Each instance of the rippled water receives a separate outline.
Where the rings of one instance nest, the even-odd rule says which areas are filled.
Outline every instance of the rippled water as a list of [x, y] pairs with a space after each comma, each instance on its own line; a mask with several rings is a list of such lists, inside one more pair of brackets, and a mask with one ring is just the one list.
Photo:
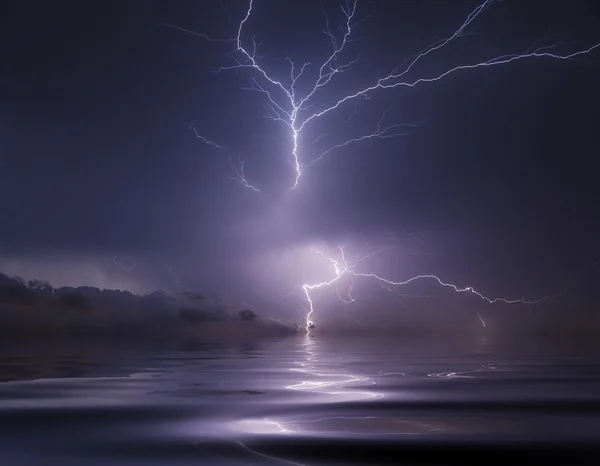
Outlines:
[[5, 344], [0, 349], [0, 465], [65, 465], [210, 464], [268, 465], [395, 464], [485, 462], [599, 464], [600, 426], [600, 359], [594, 352], [570, 351], [507, 344], [498, 347], [480, 340], [469, 342], [393, 342], [389, 340], [327, 338], [316, 335], [250, 343], [162, 346], [88, 342]]

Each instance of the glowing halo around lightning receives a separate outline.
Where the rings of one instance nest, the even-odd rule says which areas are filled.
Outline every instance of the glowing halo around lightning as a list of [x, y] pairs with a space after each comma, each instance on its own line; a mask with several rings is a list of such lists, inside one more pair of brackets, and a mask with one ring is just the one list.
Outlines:
[[[338, 35], [334, 34], [324, 7], [322, 7], [325, 23], [324, 32], [331, 44], [331, 51], [319, 66], [307, 62], [299, 66], [289, 57], [284, 58], [290, 64], [290, 75], [284, 79], [274, 76], [268, 72], [257, 54], [258, 45], [255, 36], [249, 45], [244, 38], [245, 27], [253, 12], [258, 0], [249, 0], [247, 9], [238, 25], [235, 37], [227, 39], [218, 39], [173, 25], [164, 25], [188, 33], [195, 34], [209, 41], [235, 45], [230, 55], [234, 61], [232, 65], [219, 67], [215, 72], [246, 69], [253, 74], [250, 90], [264, 94], [267, 111], [265, 117], [286, 126], [291, 149], [290, 162], [294, 169], [294, 179], [291, 190], [298, 186], [303, 174], [303, 168], [320, 160], [331, 153], [349, 145], [370, 139], [386, 139], [408, 135], [407, 128], [416, 125], [407, 123], [384, 125], [385, 112], [374, 131], [357, 135], [333, 145], [311, 161], [303, 161], [300, 153], [302, 133], [308, 125], [360, 98], [369, 98], [374, 92], [399, 88], [409, 89], [421, 85], [437, 82], [457, 72], [497, 66], [528, 59], [546, 59], [568, 60], [588, 53], [600, 47], [600, 43], [569, 53], [554, 53], [560, 44], [542, 45], [540, 39], [523, 52], [498, 55], [479, 62], [453, 65], [438, 73], [425, 76], [413, 75], [415, 65], [434, 55], [461, 38], [471, 35], [470, 28], [477, 18], [501, 0], [486, 0], [467, 15], [463, 23], [450, 35], [431, 44], [405, 61], [383, 77], [373, 79], [370, 85], [353, 91], [331, 103], [319, 102], [319, 91], [328, 87], [335, 77], [353, 68], [359, 58], [343, 59], [342, 54], [346, 53], [350, 44], [358, 40], [355, 36], [356, 27], [370, 16], [357, 17], [358, 0], [345, 0], [340, 6], [345, 18]], [[260, 189], [247, 181], [243, 172], [243, 164], [240, 160], [239, 168], [235, 169], [236, 174], [232, 177], [246, 187], [256, 191]], [[218, 149], [225, 149], [224, 145], [215, 142], [194, 130], [197, 137], [207, 144]], [[319, 68], [311, 84], [305, 83], [308, 79], [305, 72], [311, 65]]]
[[[314, 324], [311, 318], [315, 311], [314, 302], [310, 291], [333, 285], [337, 285], [344, 276], [358, 277], [375, 280], [390, 291], [394, 291], [389, 287], [400, 287], [416, 281], [429, 280], [440, 286], [452, 289], [458, 293], [466, 293], [474, 295], [491, 304], [499, 303], [531, 305], [537, 304], [560, 296], [564, 293], [558, 293], [533, 300], [521, 299], [510, 299], [502, 297], [488, 297], [470, 286], [461, 287], [443, 280], [434, 274], [419, 274], [405, 280], [397, 281], [386, 278], [374, 273], [357, 271], [356, 267], [362, 262], [380, 252], [379, 250], [362, 257], [353, 263], [349, 263], [345, 254], [345, 247], [340, 245], [338, 248], [340, 252], [340, 259], [335, 259], [325, 255], [320, 251], [316, 250], [314, 252], [333, 265], [333, 275], [331, 279], [317, 283], [309, 284], [303, 284], [301, 288], [306, 298], [308, 306], [305, 321], [305, 328], [308, 334]], [[487, 327], [480, 314], [477, 315], [484, 328]], [[343, 300], [338, 293], [338, 297], [344, 302], [352, 302], [352, 298], [348, 301]]]

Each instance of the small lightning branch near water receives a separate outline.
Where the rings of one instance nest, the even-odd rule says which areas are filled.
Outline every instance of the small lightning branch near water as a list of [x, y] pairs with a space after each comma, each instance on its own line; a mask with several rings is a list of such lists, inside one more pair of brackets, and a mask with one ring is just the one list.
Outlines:
[[[371, 79], [369, 84], [354, 89], [332, 101], [325, 99], [326, 90], [337, 88], [346, 72], [359, 67], [360, 55], [354, 51], [359, 40], [358, 28], [373, 15], [361, 13], [358, 0], [345, 0], [340, 3], [342, 21], [334, 25], [322, 2], [323, 32], [329, 48], [321, 62], [297, 62], [288, 56], [284, 58], [289, 70], [287, 75], [276, 75], [270, 71], [274, 60], [258, 54], [260, 30], [253, 36], [248, 29], [251, 17], [258, 14], [256, 5], [264, 3], [259, 0], [249, 0], [237, 24], [235, 35], [222, 39], [214, 38], [173, 25], [164, 25], [188, 33], [194, 34], [207, 41], [233, 46], [228, 55], [232, 60], [231, 64], [222, 66], [213, 71], [219, 73], [233, 70], [247, 72], [251, 83], [248, 89], [264, 96], [265, 117], [281, 127], [290, 148], [287, 157], [293, 170], [289, 187], [294, 190], [300, 183], [306, 168], [331, 155], [342, 152], [348, 146], [372, 140], [401, 137], [409, 134], [416, 124], [389, 122], [385, 111], [374, 128], [366, 128], [363, 132], [340, 140], [324, 150], [316, 151], [306, 146], [312, 142], [303, 140], [304, 132], [311, 127], [327, 125], [326, 119], [340, 123], [346, 122], [356, 114], [358, 101], [368, 99], [376, 93], [406, 90], [433, 84], [455, 74], [500, 66], [526, 60], [570, 60], [599, 49], [600, 43], [566, 52], [561, 43], [545, 44], [543, 40], [537, 40], [525, 50], [493, 55], [481, 61], [449, 62], [449, 47], [456, 43], [462, 43], [474, 34], [474, 26], [481, 17], [493, 13], [493, 7], [501, 0], [487, 0], [468, 13], [463, 21], [442, 39], [435, 41], [405, 60], [400, 59], [394, 69]], [[445, 64], [440, 72], [420, 74], [416, 71], [417, 65]], [[259, 189], [248, 181], [242, 171], [243, 165], [239, 165], [234, 178], [244, 186], [255, 191]], [[196, 136], [206, 144], [220, 149], [225, 147], [194, 130]]]
[[478, 318], [484, 328], [487, 328], [487, 326], [485, 322], [480, 313], [477, 313]]

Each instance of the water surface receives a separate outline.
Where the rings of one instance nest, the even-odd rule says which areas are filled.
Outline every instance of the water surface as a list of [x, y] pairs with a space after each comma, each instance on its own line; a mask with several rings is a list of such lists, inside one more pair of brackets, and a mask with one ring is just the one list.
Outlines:
[[569, 350], [552, 345], [520, 344], [492, 344], [481, 338], [448, 342], [426, 340], [408, 341], [367, 338], [332, 338], [316, 335], [230, 344], [122, 344], [111, 342], [4, 343], [0, 349], [0, 465], [60, 464], [121, 465], [155, 464], [260, 465], [294, 464], [309, 465], [357, 464], [463, 464], [468, 461], [526, 463], [537, 461], [568, 464], [600, 464], [596, 445], [600, 445], [600, 358], [576, 345]]

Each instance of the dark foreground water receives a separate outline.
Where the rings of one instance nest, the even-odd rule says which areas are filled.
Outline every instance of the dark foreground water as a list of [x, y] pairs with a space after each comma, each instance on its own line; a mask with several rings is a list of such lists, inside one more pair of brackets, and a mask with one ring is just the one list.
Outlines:
[[538, 464], [600, 464], [600, 370], [598, 354], [574, 344], [568, 350], [550, 343], [543, 345], [507, 342], [498, 346], [483, 339], [403, 342], [370, 338], [329, 338], [319, 335], [292, 337], [283, 340], [226, 344], [151, 345], [84, 342], [1, 344], [0, 355], [0, 465], [222, 465], [439, 464]]

